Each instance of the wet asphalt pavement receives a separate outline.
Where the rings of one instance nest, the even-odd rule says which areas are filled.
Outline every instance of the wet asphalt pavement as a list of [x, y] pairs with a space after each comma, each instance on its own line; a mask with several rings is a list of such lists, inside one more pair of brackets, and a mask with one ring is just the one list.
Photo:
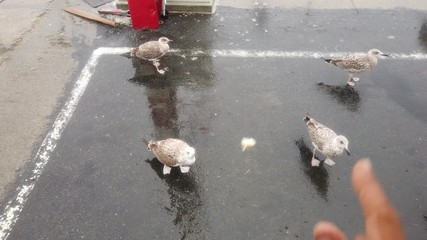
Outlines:
[[[409, 239], [424, 239], [427, 234], [427, 184], [426, 163], [427, 129], [426, 60], [405, 60], [381, 59], [375, 69], [360, 76], [361, 80], [355, 89], [345, 86], [347, 74], [319, 59], [285, 58], [192, 57], [169, 54], [160, 61], [169, 68], [165, 76], [156, 75], [152, 66], [118, 55], [102, 55], [91, 80], [53, 155], [36, 185], [8, 239], [311, 239], [313, 226], [320, 218], [335, 222], [351, 237], [363, 230], [362, 216], [350, 182], [351, 169], [357, 159], [366, 156], [371, 158], [378, 176], [401, 215]], [[175, 49], [230, 49], [296, 51], [365, 51], [376, 47], [386, 53], [427, 52], [426, 13], [410, 10], [330, 10], [238, 9], [221, 7], [215, 15], [172, 15], [158, 32], [134, 32], [126, 28], [112, 29], [99, 27], [98, 47], [129, 47], [163, 36], [173, 39], [171, 46]], [[351, 156], [343, 155], [337, 158], [335, 166], [310, 167], [312, 148], [303, 119], [306, 113], [348, 138]], [[197, 149], [197, 159], [189, 174], [182, 174], [175, 169], [165, 178], [161, 173], [162, 166], [142, 143], [142, 138], [161, 139], [169, 137], [182, 138]], [[242, 153], [240, 139], [249, 135], [258, 141], [255, 147]], [[88, 58], [93, 49], [84, 48], [75, 57]]]

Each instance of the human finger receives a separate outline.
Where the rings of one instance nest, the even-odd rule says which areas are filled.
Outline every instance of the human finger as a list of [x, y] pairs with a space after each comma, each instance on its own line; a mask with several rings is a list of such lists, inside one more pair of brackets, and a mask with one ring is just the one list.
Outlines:
[[366, 236], [373, 240], [379, 240], [383, 239], [392, 240], [402, 240], [406, 239], [404, 233], [403, 226], [400, 221], [400, 218], [396, 210], [391, 206], [384, 206], [379, 208], [376, 212], [371, 214], [366, 220]]
[[372, 240], [388, 239], [393, 240], [397, 239], [401, 240], [405, 239], [404, 232], [398, 213], [390, 203], [380, 184], [374, 174], [370, 160], [366, 159], [359, 160], [353, 169], [353, 185], [355, 190], [358, 195], [365, 218], [366, 238]]
[[343, 232], [335, 225], [329, 222], [325, 222], [323, 221], [318, 223], [317, 223], [314, 228], [313, 235], [315, 240], [347, 240], [347, 239]]
[[359, 235], [355, 237], [355, 240], [366, 240], [365, 236], [361, 235]]
[[353, 169], [352, 176], [353, 187], [359, 198], [360, 203], [364, 213], [365, 219], [369, 217], [370, 214], [375, 213], [375, 211], [381, 207], [385, 206], [389, 206], [388, 200], [372, 170], [372, 165], [369, 159], [360, 159], [355, 165]]

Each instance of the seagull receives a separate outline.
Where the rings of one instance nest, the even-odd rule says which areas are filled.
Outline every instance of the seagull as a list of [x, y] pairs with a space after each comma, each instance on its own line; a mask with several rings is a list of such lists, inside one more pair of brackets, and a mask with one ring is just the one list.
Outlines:
[[330, 63], [338, 67], [343, 70], [348, 72], [349, 76], [348, 81], [347, 79], [347, 84], [351, 86], [355, 86], [355, 82], [359, 82], [359, 78], [354, 78], [352, 74], [364, 72], [373, 68], [377, 65], [378, 60], [378, 56], [384, 56], [388, 57], [388, 55], [383, 53], [377, 49], [370, 49], [367, 54], [359, 55], [352, 55], [327, 59], [323, 58], [327, 63]]
[[163, 173], [165, 175], [170, 173], [171, 167], [175, 167], [179, 166], [182, 173], [187, 173], [189, 170], [191, 165], [195, 163], [195, 148], [191, 147], [185, 142], [179, 139], [168, 138], [164, 140], [158, 141], [152, 140], [148, 141], [148, 150], [152, 151], [159, 161], [164, 164]]
[[337, 135], [333, 130], [323, 125], [315, 120], [309, 116], [304, 117], [304, 121], [307, 125], [310, 138], [314, 147], [313, 151], [313, 155], [311, 163], [312, 166], [319, 166], [320, 161], [315, 158], [315, 151], [318, 150], [327, 157], [324, 161], [327, 165], [332, 166], [336, 164], [331, 158], [341, 155], [344, 150], [350, 155], [348, 148], [349, 142], [346, 137], [341, 135]]
[[131, 50], [130, 55], [131, 57], [135, 57], [152, 62], [156, 69], [160, 74], [164, 74], [165, 73], [165, 69], [159, 69], [158, 67], [160, 66], [159, 59], [166, 54], [169, 50], [169, 46], [168, 43], [173, 40], [171, 40], [165, 37], [161, 37], [156, 41], [150, 41], [142, 44], [138, 47]]

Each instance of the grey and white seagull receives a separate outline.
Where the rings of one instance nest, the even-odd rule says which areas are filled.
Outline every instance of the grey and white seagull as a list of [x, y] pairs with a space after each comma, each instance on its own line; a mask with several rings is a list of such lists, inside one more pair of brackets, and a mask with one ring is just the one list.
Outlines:
[[177, 167], [179, 166], [182, 173], [187, 173], [189, 170], [191, 165], [195, 163], [195, 149], [187, 144], [187, 143], [179, 139], [169, 138], [159, 141], [154, 141], [152, 140], [148, 141], [148, 149], [153, 152], [159, 161], [164, 164], [163, 173], [165, 175], [170, 173], [172, 167]]
[[165, 37], [161, 37], [156, 41], [150, 41], [142, 44], [138, 47], [131, 50], [130, 55], [131, 57], [135, 57], [152, 62], [156, 69], [160, 74], [164, 74], [165, 73], [165, 69], [159, 69], [160, 63], [159, 64], [159, 59], [165, 55], [169, 50], [169, 46], [168, 43], [173, 40], [171, 40]]
[[357, 55], [352, 55], [333, 58], [326, 59], [322, 58], [328, 63], [330, 63], [338, 67], [343, 70], [348, 72], [349, 76], [348, 81], [347, 79], [347, 84], [351, 86], [355, 86], [355, 82], [359, 82], [359, 78], [352, 77], [354, 74], [364, 72], [373, 68], [377, 65], [379, 56], [389, 56], [383, 53], [377, 49], [370, 49], [367, 54]]
[[341, 135], [337, 135], [333, 130], [323, 125], [315, 120], [309, 116], [304, 117], [304, 121], [307, 125], [310, 138], [314, 147], [313, 151], [313, 155], [311, 163], [312, 166], [319, 166], [320, 162], [319, 160], [315, 158], [315, 151], [317, 150], [326, 156], [325, 163], [330, 166], [335, 165], [335, 162], [330, 158], [340, 156], [344, 150], [350, 155], [348, 148], [349, 142], [346, 137]]

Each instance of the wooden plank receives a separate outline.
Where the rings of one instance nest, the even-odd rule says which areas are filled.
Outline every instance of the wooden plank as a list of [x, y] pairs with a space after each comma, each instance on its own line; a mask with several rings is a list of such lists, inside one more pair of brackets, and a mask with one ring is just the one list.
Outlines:
[[113, 21], [107, 19], [94, 14], [88, 13], [74, 7], [65, 7], [64, 10], [65, 11], [69, 13], [73, 14], [80, 17], [88, 19], [109, 25], [113, 27], [117, 27], [117, 23]]

